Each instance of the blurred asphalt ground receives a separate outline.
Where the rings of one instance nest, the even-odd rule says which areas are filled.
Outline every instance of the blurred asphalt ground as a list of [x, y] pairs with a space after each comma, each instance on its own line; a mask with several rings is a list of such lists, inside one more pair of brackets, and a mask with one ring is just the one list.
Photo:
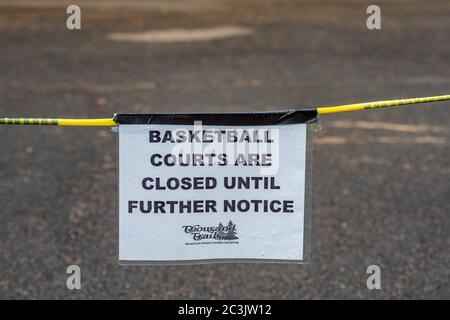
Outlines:
[[[116, 194], [116, 136], [105, 128], [0, 127], [0, 298], [157, 298], [252, 299], [367, 298], [371, 299], [450, 298], [450, 222], [450, 163], [449, 102], [321, 117], [322, 130], [314, 134], [312, 259], [309, 265], [281, 264], [223, 264], [182, 266], [126, 267], [117, 265]], [[158, 1], [148, 4], [132, 1], [125, 5], [118, 2], [82, 2], [82, 31], [67, 31], [65, 6], [57, 1], [0, 1], [0, 116], [109, 117], [115, 112], [228, 111], [266, 110], [289, 107], [302, 107], [450, 93], [450, 1], [409, 1], [378, 2], [382, 9], [382, 31], [369, 31], [365, 26], [367, 2], [361, 1], [235, 1]], [[252, 28], [253, 35], [206, 42], [156, 44], [110, 41], [106, 36], [111, 32], [127, 32], [173, 28], [200, 28], [217, 26], [238, 26]], [[65, 269], [70, 264], [79, 264], [82, 270], [82, 291], [67, 291]], [[372, 292], [366, 288], [366, 266], [376, 264], [382, 268], [382, 290]]]

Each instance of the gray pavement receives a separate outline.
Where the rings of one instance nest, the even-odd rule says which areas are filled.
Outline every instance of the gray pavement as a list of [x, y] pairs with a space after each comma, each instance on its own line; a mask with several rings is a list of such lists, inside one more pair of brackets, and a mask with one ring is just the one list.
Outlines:
[[[0, 298], [46, 298], [219, 299], [224, 298], [305, 299], [364, 298], [373, 299], [450, 298], [450, 201], [450, 154], [449, 103], [426, 105], [325, 116], [321, 120], [322, 130], [314, 134], [312, 259], [309, 265], [279, 264], [223, 264], [182, 266], [126, 267], [117, 265], [116, 135], [103, 128], [0, 127]], [[115, 112], [228, 111], [266, 110], [450, 93], [450, 3], [446, 1], [382, 1], [382, 30], [370, 32], [365, 26], [367, 1], [256, 1], [222, 1], [212, 4], [194, 0], [197, 10], [185, 9], [176, 1], [166, 8], [162, 3], [152, 6], [82, 6], [82, 31], [67, 31], [65, 8], [44, 0], [45, 5], [13, 5], [7, 1], [0, 2], [0, 116], [109, 117]], [[145, 31], [172, 28], [201, 28], [239, 25], [254, 30], [252, 35], [212, 41], [185, 43], [135, 43], [107, 40], [108, 33]], [[67, 291], [65, 269], [70, 264], [79, 264], [82, 270], [82, 291]], [[382, 272], [382, 290], [366, 289], [366, 267], [372, 264], [380, 265]]]

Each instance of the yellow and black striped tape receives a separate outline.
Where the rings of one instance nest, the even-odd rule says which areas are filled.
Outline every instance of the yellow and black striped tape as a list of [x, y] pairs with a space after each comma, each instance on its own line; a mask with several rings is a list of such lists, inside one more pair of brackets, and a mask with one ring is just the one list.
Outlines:
[[0, 118], [0, 124], [15, 125], [47, 125], [70, 126], [116, 126], [117, 124], [112, 118], [100, 119], [68, 119], [46, 118]]
[[8, 124], [27, 125], [58, 125], [58, 119], [40, 118], [0, 118], [0, 124]]
[[401, 99], [380, 101], [352, 104], [335, 106], [323, 107], [317, 107], [318, 114], [327, 114], [332, 113], [345, 112], [370, 109], [377, 108], [392, 107], [412, 104], [416, 104], [434, 102], [450, 100], [450, 95], [443, 95], [439, 96], [427, 97], [417, 98]]
[[[443, 95], [439, 96], [391, 100], [379, 101], [335, 106], [321, 107], [316, 108], [318, 115], [326, 114], [370, 109], [377, 108], [392, 107], [406, 105], [450, 100], [450, 95]], [[47, 125], [70, 126], [117, 126], [118, 124], [113, 118], [93, 119], [68, 119], [46, 118], [0, 118], [0, 124], [11, 125]]]

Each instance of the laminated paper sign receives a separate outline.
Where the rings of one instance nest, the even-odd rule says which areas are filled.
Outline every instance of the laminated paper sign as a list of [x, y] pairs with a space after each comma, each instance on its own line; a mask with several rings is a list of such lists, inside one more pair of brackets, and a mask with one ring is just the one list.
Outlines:
[[305, 212], [307, 124], [315, 119], [315, 113], [302, 111], [299, 115], [295, 112], [277, 113], [195, 115], [115, 115], [119, 125], [119, 260], [124, 263], [164, 263], [243, 260], [282, 261], [305, 261], [305, 244], [308, 238], [307, 217]]

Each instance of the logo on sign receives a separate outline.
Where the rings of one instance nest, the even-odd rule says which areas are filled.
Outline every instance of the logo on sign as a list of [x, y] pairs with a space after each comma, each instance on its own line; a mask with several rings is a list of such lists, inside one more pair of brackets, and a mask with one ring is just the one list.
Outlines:
[[235, 224], [230, 220], [226, 227], [220, 221], [218, 226], [211, 226], [191, 225], [183, 226], [184, 232], [192, 236], [192, 240], [199, 241], [207, 239], [218, 240], [225, 240], [230, 241], [239, 239], [237, 236], [236, 224]]

